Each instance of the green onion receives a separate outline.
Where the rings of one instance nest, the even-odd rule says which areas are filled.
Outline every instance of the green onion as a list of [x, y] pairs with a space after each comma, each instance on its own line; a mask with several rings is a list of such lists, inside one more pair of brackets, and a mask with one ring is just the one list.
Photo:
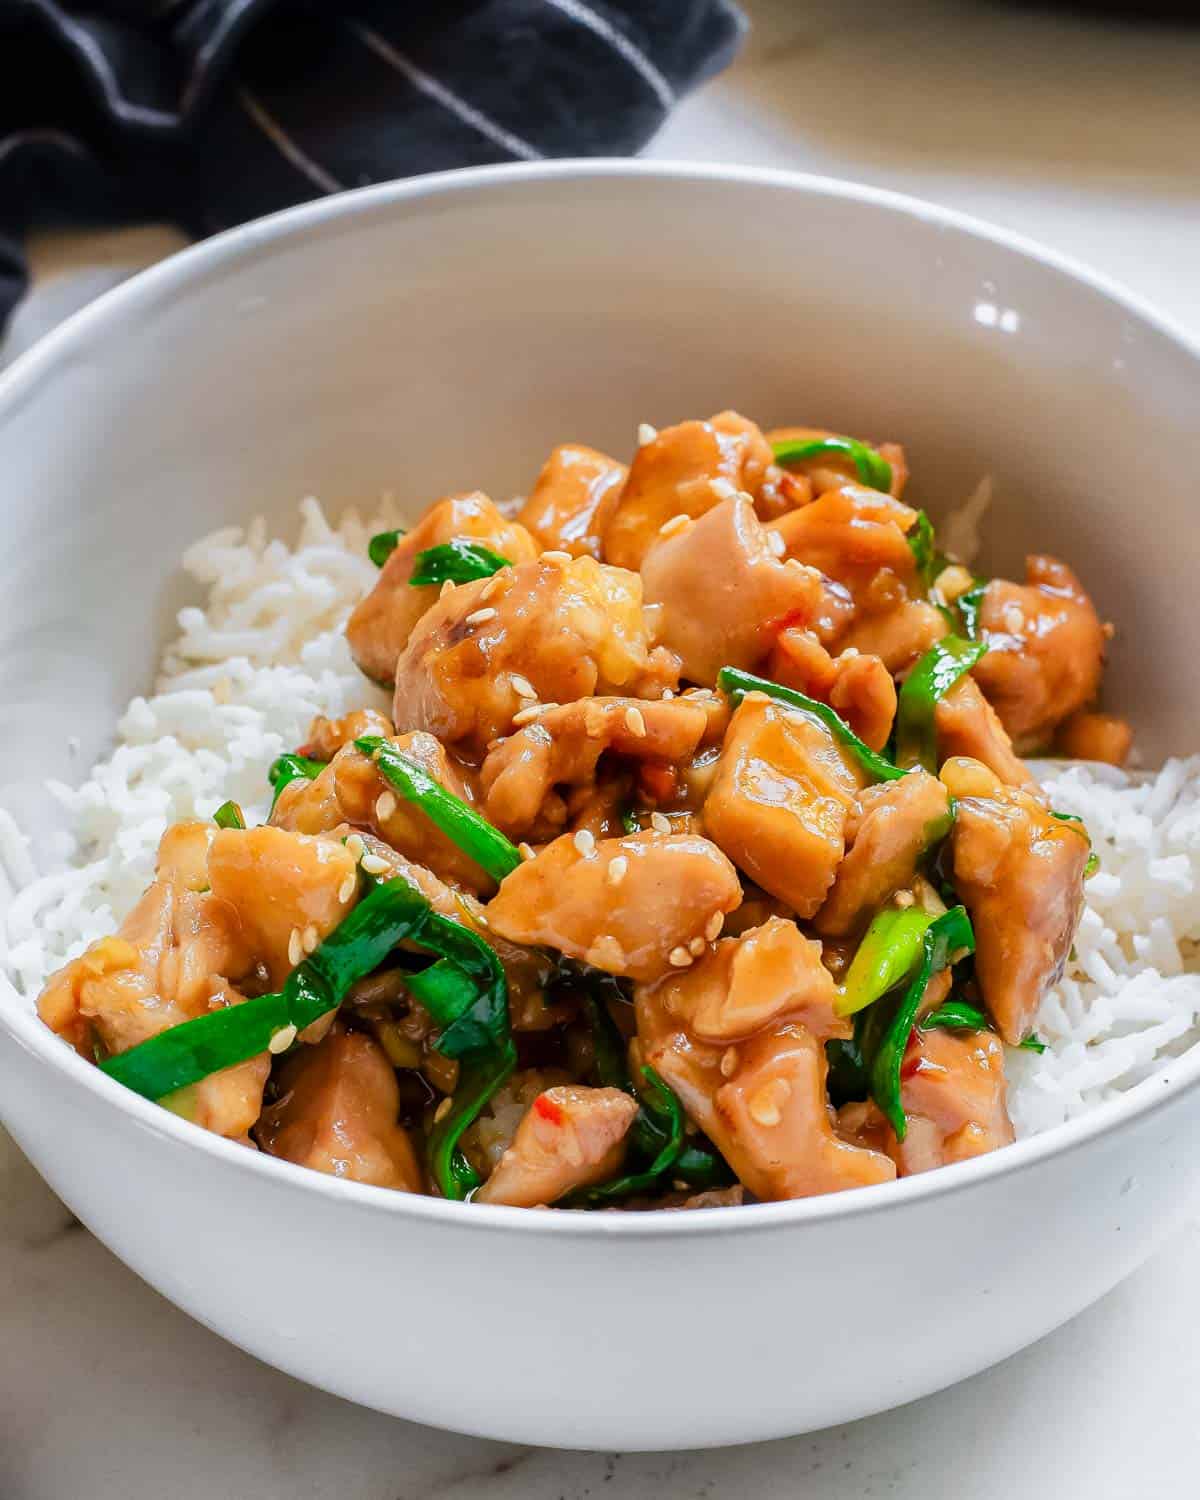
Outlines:
[[1044, 1053], [1047, 1049], [1047, 1044], [1037, 1037], [1036, 1033], [1031, 1033], [1018, 1044], [1019, 1049], [1024, 1050], [1028, 1050], [1040, 1054]]
[[509, 560], [480, 543], [459, 539], [417, 553], [409, 583], [412, 587], [439, 584], [449, 581], [457, 584], [491, 576], [500, 569], [511, 565]]
[[631, 806], [625, 806], [620, 813], [620, 821], [625, 834], [630, 835], [638, 833], [642, 828], [636, 812]]
[[895, 998], [885, 996], [856, 1015], [855, 1038], [871, 1096], [893, 1128], [899, 1142], [904, 1140], [907, 1128], [901, 1097], [901, 1066], [921, 1001], [931, 978], [959, 957], [974, 951], [974, 933], [964, 906], [956, 906], [936, 919], [924, 933], [922, 961], [904, 989], [894, 992]]
[[400, 538], [406, 534], [403, 529], [397, 529], [382, 532], [377, 534], [370, 539], [368, 546], [368, 555], [370, 559], [377, 567], [382, 568], [398, 544]]
[[374, 971], [400, 941], [413, 935], [422, 925], [429, 904], [411, 887], [397, 879], [372, 889], [317, 949], [290, 974], [281, 992], [261, 996], [178, 1024], [100, 1064], [109, 1076], [146, 1098], [156, 1099], [265, 1051], [275, 1033], [291, 1024], [298, 1032], [340, 1004], [350, 985]]
[[961, 1030], [974, 1032], [987, 1030], [989, 1024], [986, 1016], [980, 1010], [964, 1001], [952, 999], [920, 1020], [918, 1030], [925, 1031], [934, 1029]]
[[884, 493], [890, 492], [892, 481], [891, 465], [873, 448], [853, 438], [840, 436], [819, 439], [789, 440], [773, 444], [775, 462], [784, 467], [827, 456], [851, 458], [862, 483]]
[[907, 535], [907, 541], [915, 562], [918, 575], [926, 591], [930, 589], [945, 560], [944, 556], [937, 551], [933, 526], [924, 509], [918, 511], [916, 521]]
[[237, 802], [230, 800], [222, 804], [213, 815], [213, 820], [219, 828], [244, 830], [246, 826], [244, 815], [240, 806]]
[[906, 770], [894, 764], [865, 744], [830, 706], [794, 690], [734, 668], [724, 667], [718, 675], [718, 686], [736, 705], [746, 693], [761, 692], [783, 705], [801, 712], [831, 732], [835, 739], [854, 755], [862, 768], [875, 781], [895, 780], [907, 774]]
[[903, 683], [899, 694], [895, 730], [897, 763], [907, 768], [918, 764], [935, 775], [938, 770], [936, 724], [936, 708], [939, 701], [980, 659], [988, 649], [985, 643], [950, 635], [937, 642], [920, 658]]
[[435, 1122], [429, 1134], [427, 1144], [431, 1176], [446, 1199], [462, 1201], [479, 1185], [480, 1179], [459, 1148], [459, 1142], [464, 1132], [477, 1118], [484, 1107], [515, 1069], [518, 1058], [514, 1043], [509, 1037], [498, 1049], [469, 1057], [462, 1062], [450, 1109], [441, 1121]]
[[967, 637], [973, 640], [980, 640], [980, 613], [984, 595], [988, 586], [987, 582], [982, 582], [960, 595], [955, 602], [955, 606], [962, 621], [963, 629]]
[[1092, 842], [1090, 833], [1083, 819], [1077, 815], [1051, 810], [1051, 816], [1060, 821], [1078, 826], [1081, 832], [1087, 840], [1089, 847], [1092, 851], [1085, 865], [1084, 874], [1085, 880], [1090, 878], [1100, 869], [1100, 860], [1092, 848]]
[[289, 753], [277, 758], [268, 770], [268, 780], [274, 791], [271, 807], [272, 813], [283, 789], [293, 781], [299, 779], [316, 779], [329, 763]]
[[934, 921], [933, 915], [916, 905], [907, 908], [887, 907], [878, 912], [871, 922], [854, 956], [835, 1000], [835, 1012], [840, 1016], [851, 1016], [874, 1002], [904, 980], [921, 958], [925, 934]]
[[467, 804], [436, 781], [420, 764], [380, 737], [365, 737], [355, 741], [356, 748], [364, 755], [372, 758], [383, 776], [402, 797], [420, 808], [435, 826], [498, 883], [522, 863], [521, 855], [515, 845]]

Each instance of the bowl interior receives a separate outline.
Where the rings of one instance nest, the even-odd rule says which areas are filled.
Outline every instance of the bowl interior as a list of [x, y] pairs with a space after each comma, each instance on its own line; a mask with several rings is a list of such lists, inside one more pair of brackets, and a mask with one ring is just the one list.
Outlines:
[[1185, 620], [1197, 570], [1191, 511], [1200, 458], [1200, 358], [1139, 311], [1055, 262], [947, 216], [879, 194], [780, 175], [597, 164], [464, 173], [370, 191], [251, 226], [160, 267], [78, 318], [0, 381], [0, 801], [37, 828], [55, 819], [40, 788], [47, 775], [71, 779], [106, 747], [126, 700], [149, 686], [159, 643], [186, 594], [177, 563], [184, 546], [207, 531], [261, 514], [289, 534], [299, 497], [317, 493], [331, 511], [393, 489], [414, 514], [440, 493], [479, 486], [500, 497], [526, 490], [553, 443], [573, 438], [627, 455], [639, 421], [659, 425], [733, 405], [765, 424], [799, 421], [906, 443], [914, 476], [911, 492], [937, 519], [991, 475], [995, 498], [984, 532], [986, 569], [1014, 571], [1028, 548], [1071, 560], [1116, 626], [1106, 700], [1135, 719], [1146, 762], [1197, 748], [1198, 666]]

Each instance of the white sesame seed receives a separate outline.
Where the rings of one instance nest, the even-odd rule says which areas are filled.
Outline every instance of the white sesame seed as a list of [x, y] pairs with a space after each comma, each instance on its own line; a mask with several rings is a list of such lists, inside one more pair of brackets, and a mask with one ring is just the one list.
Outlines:
[[535, 858], [535, 851], [529, 843], [525, 842], [521, 842], [518, 846], [518, 850], [523, 860], [528, 861]]
[[360, 862], [363, 870], [368, 874], [379, 875], [387, 873], [390, 868], [389, 863], [383, 858], [375, 854], [365, 854]]
[[674, 699], [675, 695], [672, 689], [667, 688], [663, 690], [662, 697], [662, 701], [669, 701]]
[[481, 602], [486, 602], [495, 592], [497, 585], [497, 580], [493, 575], [487, 582], [478, 596]]
[[690, 526], [691, 522], [691, 517], [685, 513], [676, 513], [659, 527], [659, 535], [664, 538], [678, 534]]
[[768, 1096], [764, 1090], [761, 1094], [755, 1096], [748, 1107], [752, 1119], [761, 1126], [768, 1128], [778, 1126], [782, 1117], [780, 1111], [773, 1098]]
[[802, 573], [806, 573], [807, 569], [806, 565], [796, 558], [788, 558], [785, 564], [785, 566]]
[[894, 900], [896, 907], [903, 909], [911, 907], [915, 904], [915, 897], [912, 891], [906, 890], [895, 892]]
[[618, 886], [625, 878], [628, 868], [628, 859], [623, 855], [619, 855], [610, 862], [606, 877], [609, 884], [614, 887]]
[[520, 727], [533, 721], [543, 712], [545, 705], [538, 703], [533, 703], [521, 709], [513, 716], [512, 721], [513, 727]]
[[665, 815], [656, 811], [651, 814], [650, 822], [653, 830], [662, 834], [669, 834], [671, 830], [671, 826], [669, 821]]
[[439, 592], [439, 599], [443, 598], [454, 591], [456, 586], [453, 580], [447, 579], [443, 583]]
[[452, 1096], [446, 1096], [438, 1105], [434, 1114], [434, 1124], [441, 1123], [449, 1113], [452, 1107]]
[[720, 1060], [719, 1068], [723, 1077], [730, 1078], [736, 1072], [739, 1062], [739, 1055], [736, 1046], [730, 1046], [724, 1052]]
[[268, 1050], [271, 1054], [276, 1055], [283, 1053], [292, 1045], [297, 1035], [297, 1029], [294, 1024], [289, 1023], [275, 1031], [268, 1042]]
[[497, 617], [498, 611], [493, 607], [487, 607], [474, 611], [466, 616], [464, 622], [468, 627], [483, 624]]
[[300, 964], [304, 956], [303, 946], [299, 929], [293, 928], [289, 936], [288, 947], [288, 958], [290, 963], [294, 967]]
[[397, 808], [397, 801], [393, 793], [385, 790], [377, 799], [374, 806], [375, 818], [380, 822], [384, 822], [394, 814]]
[[353, 859], [357, 862], [362, 858], [365, 846], [360, 835], [353, 833], [346, 840], [345, 847]]
[[839, 660], [848, 660], [860, 656], [859, 648], [852, 646], [848, 646], [839, 654]]
[[738, 490], [729, 479], [724, 477], [718, 477], [710, 481], [711, 492], [721, 500], [725, 500], [738, 497]]
[[693, 961], [692, 956], [684, 946], [677, 946], [670, 951], [668, 957], [669, 963], [676, 967], [686, 967], [691, 965]]
[[724, 918], [723, 913], [717, 911], [712, 914], [705, 926], [704, 933], [707, 940], [711, 942], [717, 938], [723, 926]]
[[644, 738], [647, 734], [647, 729], [644, 717], [640, 709], [631, 706], [626, 709], [624, 716], [625, 725], [631, 734], [638, 738]]
[[526, 677], [519, 674], [514, 674], [509, 677], [513, 689], [517, 692], [518, 696], [525, 699], [536, 700], [538, 696], [537, 691]]
[[304, 951], [309, 954], [313, 953], [320, 944], [320, 934], [315, 924], [309, 924], [302, 933], [301, 940]]
[[705, 940], [702, 936], [698, 936], [689, 941], [688, 947], [689, 951], [693, 956], [698, 957], [704, 953], [707, 945]]
[[572, 561], [571, 554], [563, 550], [549, 550], [541, 554], [540, 561], [561, 566], [569, 565]]
[[340, 903], [346, 904], [353, 898], [357, 884], [356, 874], [352, 871], [346, 877], [339, 889], [338, 898]]
[[595, 837], [588, 829], [578, 829], [573, 836], [574, 847], [582, 857], [589, 858], [595, 851]]
[[771, 530], [767, 532], [766, 540], [768, 548], [775, 557], [782, 557], [786, 551], [786, 544], [782, 535], [777, 531]]
[[637, 438], [638, 446], [642, 447], [654, 441], [658, 435], [657, 429], [653, 425], [643, 422], [639, 424], [637, 431]]
[[584, 711], [584, 722], [585, 732], [588, 738], [597, 738], [601, 736], [605, 728], [606, 718], [605, 712], [595, 700], [586, 700]]
[[1011, 602], [1004, 607], [1002, 614], [1003, 622], [1007, 631], [1016, 634], [1023, 630], [1025, 623], [1025, 616], [1019, 605]]

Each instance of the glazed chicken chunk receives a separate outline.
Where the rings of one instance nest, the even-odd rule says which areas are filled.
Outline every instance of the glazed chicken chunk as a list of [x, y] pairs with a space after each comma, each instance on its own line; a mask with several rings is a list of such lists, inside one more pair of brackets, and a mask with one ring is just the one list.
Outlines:
[[356, 663], [367, 676], [389, 687], [394, 680], [396, 664], [417, 622], [438, 597], [440, 585], [411, 586], [410, 582], [418, 553], [459, 539], [479, 542], [514, 565], [534, 559], [539, 548], [523, 526], [504, 517], [488, 497], [478, 492], [444, 498], [430, 508], [417, 526], [401, 538], [382, 569], [374, 589], [358, 605], [346, 626], [346, 636]]
[[637, 1102], [619, 1089], [567, 1085], [553, 1087], [538, 1095], [518, 1126], [514, 1140], [476, 1195], [478, 1202], [528, 1207], [551, 1204], [568, 1193], [612, 1177], [619, 1171], [624, 1154], [625, 1138], [638, 1111]]
[[628, 471], [624, 464], [584, 445], [568, 444], [554, 448], [517, 518], [544, 549], [565, 551], [574, 556], [589, 556], [603, 561], [602, 541], [609, 519], [619, 499]]

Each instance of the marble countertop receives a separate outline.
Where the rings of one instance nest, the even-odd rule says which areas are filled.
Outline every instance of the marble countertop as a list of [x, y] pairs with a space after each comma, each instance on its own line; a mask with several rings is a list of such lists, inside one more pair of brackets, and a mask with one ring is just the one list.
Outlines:
[[[222, 1342], [162, 1300], [79, 1227], [0, 1133], [0, 1497], [4, 1500], [480, 1500], [683, 1500], [687, 1497], [932, 1500], [1121, 1500], [1194, 1494], [1200, 1449], [1199, 1221], [1191, 1224], [1102, 1303], [1032, 1349], [943, 1395], [849, 1426], [782, 1442], [701, 1454], [621, 1456], [526, 1449], [453, 1436], [363, 1411], [276, 1373]], [[650, 149], [651, 156], [754, 162], [840, 175], [937, 199], [1047, 242], [1126, 282], [1200, 336], [1199, 27], [1141, 26], [999, 0], [748, 0], [755, 29], [736, 67], [680, 109]], [[179, 244], [173, 231], [150, 228], [40, 239], [34, 247], [35, 291], [16, 319], [1, 359], [12, 355], [88, 297]], [[904, 1390], [903, 1350], [897, 1351], [897, 1386]]]

